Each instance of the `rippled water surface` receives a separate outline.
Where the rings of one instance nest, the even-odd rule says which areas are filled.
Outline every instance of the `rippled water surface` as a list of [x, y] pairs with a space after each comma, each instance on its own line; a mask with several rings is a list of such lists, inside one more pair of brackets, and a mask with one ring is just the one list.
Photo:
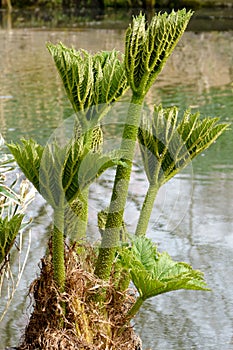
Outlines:
[[[158, 242], [160, 250], [167, 250], [174, 259], [188, 262], [205, 273], [211, 292], [198, 292], [182, 291], [165, 294], [147, 301], [135, 321], [135, 327], [143, 340], [145, 348], [173, 350], [224, 350], [233, 349], [232, 335], [233, 325], [233, 204], [233, 130], [231, 129], [220, 138], [217, 143], [196, 160], [187, 170], [168, 183], [160, 192], [157, 199], [148, 231], [148, 235]], [[0, 29], [0, 131], [7, 141], [33, 137], [42, 143], [46, 143], [51, 134], [64, 120], [73, 114], [50, 56], [45, 47], [46, 42], [62, 41], [65, 45], [94, 51], [115, 49], [123, 51], [124, 30], [118, 29], [81, 28], [72, 30], [38, 29]], [[189, 106], [196, 110], [200, 110], [203, 115], [219, 116], [224, 121], [233, 122], [233, 34], [230, 30], [225, 32], [186, 32], [163, 72], [147, 97], [147, 104], [162, 103], [166, 106], [176, 104], [183, 110]], [[29, 215], [33, 216], [31, 250], [27, 266], [15, 298], [6, 317], [0, 326], [0, 349], [17, 344], [30, 313], [26, 296], [30, 284], [38, 271], [37, 265], [44, 252], [48, 235], [47, 228], [50, 222], [51, 211], [38, 196], [30, 210]], [[133, 231], [147, 185], [139, 156], [135, 164], [130, 189], [130, 198], [127, 204], [126, 222]], [[104, 207], [106, 194], [111, 190], [111, 172], [92, 187], [89, 232], [94, 235], [96, 230], [94, 218], [98, 207]], [[125, 96], [126, 103], [129, 96]]]

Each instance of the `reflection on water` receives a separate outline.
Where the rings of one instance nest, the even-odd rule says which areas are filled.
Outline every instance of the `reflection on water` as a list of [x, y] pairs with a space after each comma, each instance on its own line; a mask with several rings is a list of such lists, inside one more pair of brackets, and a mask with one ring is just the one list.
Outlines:
[[[183, 291], [162, 295], [147, 302], [135, 321], [136, 327], [144, 342], [145, 348], [175, 350], [202, 349], [232, 349], [233, 299], [231, 288], [233, 281], [232, 273], [233, 225], [232, 203], [233, 193], [233, 164], [232, 159], [233, 137], [231, 129], [209, 150], [195, 162], [193, 166], [167, 184], [159, 193], [147, 234], [159, 245], [159, 249], [168, 251], [176, 259], [189, 262], [204, 272], [212, 292], [193, 292]], [[50, 56], [45, 47], [45, 42], [50, 41], [54, 42], [61, 41], [68, 46], [81, 47], [92, 51], [116, 49], [123, 51], [122, 39], [125, 33], [121, 30], [87, 29], [83, 28], [72, 30], [0, 30], [0, 73], [1, 77], [0, 94], [0, 131], [8, 141], [22, 138], [35, 137], [38, 141], [45, 143], [55, 128], [66, 118], [73, 114]], [[232, 32], [215, 32], [195, 34], [191, 32], [187, 32], [147, 98], [147, 103], [152, 104], [161, 102], [165, 105], [176, 104], [183, 110], [191, 104], [194, 109], [199, 109], [203, 115], [221, 116], [224, 121], [233, 121], [233, 57], [233, 39]], [[25, 298], [29, 286], [38, 271], [37, 265], [44, 252], [48, 233], [46, 227], [50, 224], [51, 211], [38, 196], [35, 207], [31, 206], [29, 215], [35, 217], [32, 227], [32, 246], [28, 264], [18, 291], [10, 310], [0, 328], [0, 350], [7, 346], [16, 345], [29, 316], [28, 302]], [[126, 220], [129, 224], [129, 228], [133, 229], [147, 185], [139, 159], [135, 165], [130, 190], [130, 199], [127, 204]], [[102, 205], [101, 196], [111, 191], [111, 173], [107, 173], [92, 188], [90, 218], [90, 235], [95, 234], [96, 226], [95, 222], [96, 210]]]
[[[133, 16], [139, 15], [140, 11], [145, 12], [148, 19], [150, 20], [154, 14], [155, 11], [171, 11], [171, 9], [163, 9], [147, 10], [139, 8], [133, 8], [127, 7], [123, 8], [110, 7], [103, 9], [97, 7], [91, 8], [80, 6], [80, 2], [76, 2], [77, 6], [72, 8], [55, 9], [57, 10], [55, 12], [53, 8], [34, 7], [36, 8], [17, 10], [13, 8], [11, 12], [4, 10], [0, 11], [0, 28], [6, 29], [19, 28], [71, 28], [87, 27], [107, 29], [112, 27], [122, 29], [126, 29], [129, 19]], [[202, 8], [195, 11], [191, 21], [188, 26], [188, 30], [200, 32], [201, 31], [211, 31], [216, 30], [220, 31], [231, 30], [233, 29], [232, 12], [232, 6], [226, 7], [217, 6], [213, 8]]]

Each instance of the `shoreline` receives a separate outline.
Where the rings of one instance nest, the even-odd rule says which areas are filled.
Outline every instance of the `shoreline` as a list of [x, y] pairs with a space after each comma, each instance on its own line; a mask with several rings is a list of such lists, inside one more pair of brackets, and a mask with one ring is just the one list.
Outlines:
[[[108, 29], [112, 28], [113, 24], [115, 29], [126, 29], [129, 18], [136, 15], [141, 11], [145, 12], [148, 18], [150, 18], [156, 10], [158, 12], [162, 9], [145, 10], [141, 8], [111, 8], [109, 7], [102, 10], [98, 8], [86, 8], [68, 9], [65, 11], [60, 8], [46, 8], [14, 9], [10, 12], [6, 10], [0, 9], [0, 29], [12, 29], [53, 30], [55, 29], [60, 30], [65, 29], [78, 30], [78, 28], [89, 28]], [[194, 11], [194, 14], [188, 26], [187, 31], [193, 31], [197, 32], [208, 31], [226, 31], [233, 30], [233, 12], [230, 7], [215, 7], [209, 8], [203, 7]], [[171, 11], [169, 9], [163, 8], [163, 10]]]

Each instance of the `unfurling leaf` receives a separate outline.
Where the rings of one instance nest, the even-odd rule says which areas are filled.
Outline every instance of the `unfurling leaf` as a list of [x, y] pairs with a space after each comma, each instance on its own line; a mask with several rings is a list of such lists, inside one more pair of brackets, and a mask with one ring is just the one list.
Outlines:
[[22, 143], [10, 144], [8, 146], [19, 166], [25, 175], [32, 183], [38, 191], [53, 208], [56, 209], [64, 207], [66, 202], [71, 202], [106, 170], [110, 167], [120, 164], [124, 166], [124, 164], [121, 160], [122, 154], [115, 153], [105, 154], [101, 153], [102, 134], [98, 126], [81, 135], [78, 139], [72, 138], [69, 143], [64, 146], [59, 146], [56, 140], [46, 146], [42, 146], [31, 140], [22, 140]]
[[64, 168], [62, 177], [63, 179], [63, 186], [65, 193], [66, 200], [69, 202], [73, 200], [105, 171], [109, 168], [119, 164], [126, 166], [126, 164], [121, 161], [121, 155], [116, 154], [112, 153], [104, 155], [104, 154], [90, 152], [86, 153], [84, 151], [83, 155], [75, 160], [70, 160], [70, 153], [72, 153], [72, 149], [68, 149], [67, 153], [67, 157], [64, 163]]
[[190, 110], [185, 111], [180, 121], [178, 117], [178, 108], [174, 106], [169, 108], [164, 108], [160, 105], [154, 107], [154, 112], [151, 120], [147, 115], [143, 118], [138, 134], [139, 143], [146, 173], [150, 184], [157, 183], [161, 185], [178, 173], [182, 169], [189, 164], [190, 161], [213, 143], [223, 132], [228, 126], [228, 124], [222, 123], [218, 123], [219, 119], [207, 117], [201, 120], [199, 113], [192, 114]]
[[102, 117], [104, 112], [108, 107], [110, 103], [114, 102], [122, 96], [128, 87], [123, 63], [119, 59], [119, 53], [114, 50], [110, 52], [105, 51], [92, 55], [83, 49], [78, 51], [66, 47], [60, 43], [56, 45], [49, 43], [47, 47], [53, 58], [60, 75], [68, 97], [73, 107], [75, 112], [79, 112], [77, 115], [82, 125], [86, 125], [84, 119], [96, 121]]
[[33, 184], [36, 189], [40, 192], [40, 183], [39, 176], [40, 164], [42, 156], [44, 149], [44, 147], [40, 145], [33, 140], [25, 140], [23, 139], [21, 144], [19, 143], [12, 143], [7, 145], [14, 157], [19, 166], [29, 181]]
[[192, 15], [191, 11], [188, 12], [184, 9], [177, 12], [173, 11], [169, 14], [165, 13], [159, 13], [152, 18], [151, 23], [147, 26], [144, 15], [140, 15], [133, 19], [132, 26], [130, 25], [126, 32], [125, 49], [125, 66], [128, 82], [135, 95], [144, 97], [147, 92], [162, 69], [173, 50], [184, 32], [189, 21]]

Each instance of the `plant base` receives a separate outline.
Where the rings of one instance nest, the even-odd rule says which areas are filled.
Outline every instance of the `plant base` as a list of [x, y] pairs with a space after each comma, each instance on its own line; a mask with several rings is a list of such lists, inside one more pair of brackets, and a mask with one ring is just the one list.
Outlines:
[[[125, 315], [134, 301], [134, 296], [128, 291], [123, 293], [116, 290], [111, 282], [107, 283], [97, 279], [94, 275], [92, 270], [93, 262], [96, 258], [93, 248], [85, 247], [85, 259], [81, 258], [76, 252], [77, 248], [67, 249], [65, 256], [66, 262], [66, 288], [64, 293], [60, 293], [59, 288], [55, 285], [51, 260], [51, 255], [41, 260], [41, 273], [39, 278], [32, 283], [30, 291], [34, 301], [34, 309], [27, 327], [21, 344], [17, 350], [53, 349], [68, 350], [74, 349], [91, 350], [97, 349], [106, 350], [141, 350], [141, 341], [134, 331], [130, 324], [125, 321]], [[99, 288], [104, 288], [106, 294], [105, 303], [96, 302], [94, 297]]]

